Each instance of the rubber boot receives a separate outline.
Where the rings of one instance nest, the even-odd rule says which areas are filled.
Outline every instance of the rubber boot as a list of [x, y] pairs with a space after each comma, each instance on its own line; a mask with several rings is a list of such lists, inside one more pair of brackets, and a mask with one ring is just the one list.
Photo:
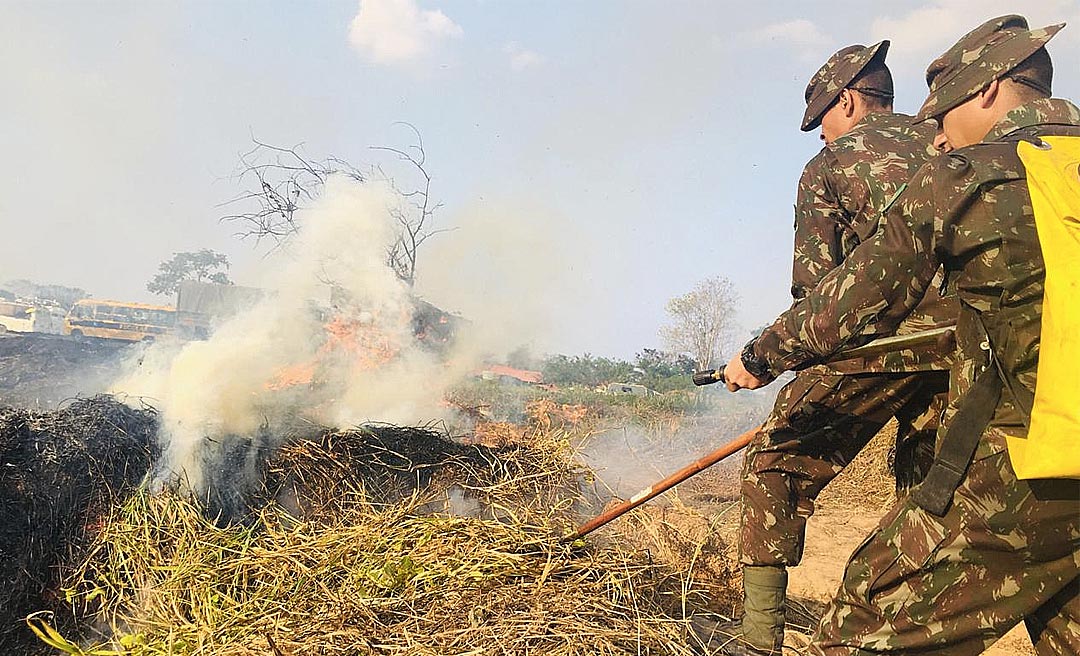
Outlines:
[[785, 617], [784, 613], [788, 575], [785, 568], [778, 566], [743, 566], [744, 612], [741, 626], [742, 640], [764, 654], [780, 654], [784, 638]]

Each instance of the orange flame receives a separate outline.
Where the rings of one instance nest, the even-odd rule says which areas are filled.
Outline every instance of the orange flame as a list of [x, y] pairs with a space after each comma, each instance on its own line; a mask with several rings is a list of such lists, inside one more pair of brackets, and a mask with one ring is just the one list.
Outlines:
[[277, 374], [265, 387], [270, 390], [280, 390], [299, 385], [311, 384], [316, 381], [317, 372], [331, 362], [347, 359], [354, 373], [379, 368], [394, 359], [401, 349], [392, 338], [377, 327], [377, 321], [371, 320], [363, 321], [338, 315], [325, 325], [326, 339], [312, 360], [284, 367]]

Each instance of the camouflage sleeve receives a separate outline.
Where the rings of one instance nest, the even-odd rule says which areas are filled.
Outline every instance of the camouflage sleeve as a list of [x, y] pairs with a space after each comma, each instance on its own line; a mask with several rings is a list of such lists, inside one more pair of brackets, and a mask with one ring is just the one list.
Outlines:
[[819, 284], [803, 299], [795, 304], [757, 338], [753, 347], [754, 356], [774, 376], [784, 371], [803, 368], [820, 361], [845, 346], [852, 339], [866, 333], [891, 334], [903, 318], [918, 304], [933, 278], [938, 265], [935, 249], [934, 163], [924, 166], [914, 177], [906, 190], [888, 210], [887, 219], [873, 237], [856, 248], [841, 265], [824, 276]]
[[795, 210], [795, 228], [791, 294], [796, 301], [805, 297], [829, 271], [833, 270], [844, 259], [840, 240], [841, 226], [846, 224], [846, 219], [835, 180], [831, 174], [839, 166], [835, 158], [826, 148], [806, 164], [799, 182]]

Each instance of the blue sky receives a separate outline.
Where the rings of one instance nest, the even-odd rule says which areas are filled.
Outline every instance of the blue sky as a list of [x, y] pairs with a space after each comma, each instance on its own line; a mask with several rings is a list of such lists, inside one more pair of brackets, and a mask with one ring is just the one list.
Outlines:
[[395, 122], [407, 121], [422, 131], [440, 210], [439, 225], [456, 229], [438, 237], [421, 257], [418, 288], [431, 300], [469, 314], [482, 304], [536, 317], [536, 349], [626, 356], [657, 344], [665, 300], [716, 274], [732, 279], [742, 295], [739, 322], [750, 329], [772, 319], [787, 303], [794, 188], [801, 166], [821, 147], [816, 135], [798, 132], [805, 80], [839, 46], [889, 38], [900, 111], [913, 111], [925, 95], [924, 66], [965, 32], [991, 16], [1021, 10], [1034, 25], [1072, 21], [1050, 46], [1057, 65], [1055, 96], [1080, 99], [1080, 4], [1077, 0], [858, 2], [532, 2], [481, 0], [350, 0], [339, 2], [5, 2], [0, 23], [0, 83], [5, 91], [0, 216], [4, 235], [0, 279], [21, 278], [83, 287], [98, 296], [146, 301], [145, 284], [161, 261], [177, 251], [211, 248], [229, 254], [237, 282], [257, 284], [265, 250], [235, 238], [218, 205], [241, 190], [230, 176], [251, 135], [273, 144], [298, 144], [314, 159], [331, 154], [362, 164], [384, 162], [371, 145], [407, 146], [411, 135]]

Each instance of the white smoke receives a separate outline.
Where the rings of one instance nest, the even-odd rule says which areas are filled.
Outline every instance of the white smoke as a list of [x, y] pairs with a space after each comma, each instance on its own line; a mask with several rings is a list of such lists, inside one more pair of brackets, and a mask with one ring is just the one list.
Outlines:
[[[284, 439], [280, 426], [299, 417], [330, 426], [353, 426], [370, 420], [399, 423], [433, 420], [446, 411], [440, 404], [445, 388], [474, 365], [459, 358], [446, 365], [412, 337], [413, 300], [409, 290], [386, 264], [386, 252], [395, 239], [395, 223], [388, 209], [399, 200], [387, 187], [331, 178], [317, 204], [305, 213], [302, 231], [275, 258], [274, 274], [265, 286], [273, 290], [254, 306], [218, 327], [206, 341], [154, 345], [143, 354], [131, 372], [113, 386], [112, 392], [155, 399], [160, 409], [163, 453], [159, 481], [180, 480], [199, 494], [220, 476], [228, 458], [250, 459], [259, 449], [276, 446], [259, 441]], [[336, 322], [345, 329], [342, 341], [331, 327]]]
[[471, 321], [470, 336], [478, 351], [496, 355], [508, 353], [525, 343], [537, 353], [564, 347], [568, 341], [582, 341], [594, 328], [583, 314], [570, 314], [568, 310], [598, 304], [597, 281], [583, 271], [593, 256], [585, 246], [591, 241], [576, 221], [537, 202], [516, 198], [490, 198], [470, 203], [454, 216], [454, 232], [425, 244], [424, 265], [416, 284], [423, 296], [442, 307], [460, 312]]

